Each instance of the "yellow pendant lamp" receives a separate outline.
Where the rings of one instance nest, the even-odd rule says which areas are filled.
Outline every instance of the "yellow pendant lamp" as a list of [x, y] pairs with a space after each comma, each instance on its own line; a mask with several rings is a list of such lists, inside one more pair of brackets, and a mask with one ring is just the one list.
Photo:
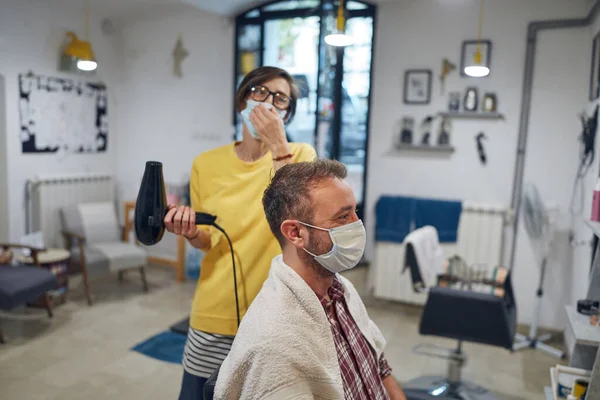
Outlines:
[[88, 40], [89, 36], [89, 16], [88, 1], [86, 0], [85, 7], [85, 40], [81, 40], [71, 31], [67, 32], [67, 35], [71, 40], [64, 50], [64, 54], [72, 58], [77, 61], [77, 69], [84, 71], [94, 71], [97, 67], [97, 63], [92, 49], [91, 44]]
[[326, 36], [323, 40], [329, 45], [339, 47], [344, 47], [353, 44], [353, 38], [349, 35], [345, 34], [345, 21], [343, 0], [339, 0], [337, 16], [336, 21], [336, 31], [333, 33]]
[[484, 77], [490, 74], [490, 69], [486, 66], [482, 64], [482, 56], [480, 47], [481, 45], [481, 39], [483, 19], [484, 1], [485, 0], [481, 0], [480, 12], [478, 26], [478, 33], [477, 44], [476, 49], [474, 55], [473, 63], [469, 65], [465, 66], [464, 71], [466, 75], [473, 77]]

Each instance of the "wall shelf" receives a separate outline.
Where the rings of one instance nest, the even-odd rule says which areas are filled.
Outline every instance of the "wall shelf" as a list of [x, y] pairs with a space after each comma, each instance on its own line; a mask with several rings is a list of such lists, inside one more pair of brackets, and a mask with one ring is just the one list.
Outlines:
[[[576, 310], [576, 305], [565, 306], [568, 324], [565, 330], [565, 337], [572, 337], [573, 341], [572, 348], [569, 352], [571, 356], [569, 365], [573, 367], [587, 369], [592, 371], [586, 397], [589, 398], [600, 398], [600, 350], [598, 346], [600, 343], [600, 327], [591, 326], [589, 323], [589, 317], [579, 314]], [[586, 298], [592, 300], [600, 300], [600, 245], [596, 247], [596, 254], [593, 260], [592, 266]], [[600, 223], [591, 221], [586, 218], [585, 222], [596, 236], [600, 237]]]
[[590, 345], [596, 345], [600, 344], [600, 327], [597, 327], [590, 324], [589, 320], [589, 316], [586, 316], [577, 312], [576, 306], [572, 305], [566, 305], [565, 308], [567, 317], [568, 317], [569, 326], [573, 333], [577, 344]]
[[454, 152], [455, 148], [451, 146], [439, 146], [415, 145], [404, 144], [395, 147], [388, 153], [391, 155], [401, 152], [418, 152], [425, 153], [429, 152], [434, 153], [441, 153], [450, 154]]
[[466, 112], [441, 112], [437, 114], [443, 118], [466, 119], [476, 119], [497, 120], [503, 120], [505, 115], [495, 112]]
[[595, 235], [600, 237], [600, 223], [586, 219], [584, 221], [593, 232]]

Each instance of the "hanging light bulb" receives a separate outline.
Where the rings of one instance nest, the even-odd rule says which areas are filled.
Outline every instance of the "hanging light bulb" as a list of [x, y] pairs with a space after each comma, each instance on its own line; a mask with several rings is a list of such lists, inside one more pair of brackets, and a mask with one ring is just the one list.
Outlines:
[[354, 42], [353, 38], [349, 35], [345, 34], [345, 20], [344, 11], [343, 0], [339, 0], [337, 16], [336, 21], [336, 30], [334, 33], [327, 35], [324, 39], [325, 43], [332, 46], [341, 47], [349, 46]]
[[81, 40], [72, 32], [67, 32], [67, 36], [70, 37], [71, 41], [64, 49], [64, 54], [70, 57], [76, 61], [77, 68], [84, 71], [91, 71], [96, 70], [97, 66], [91, 45], [88, 41]]
[[474, 54], [474, 60], [473, 64], [465, 67], [464, 70], [465, 74], [472, 77], [483, 77], [487, 76], [491, 72], [489, 68], [481, 63], [481, 57], [482, 59], [481, 52], [479, 42], [478, 42], [476, 50]]
[[85, 71], [94, 71], [97, 67], [97, 62], [96, 62], [92, 60], [80, 60], [77, 62], [77, 66], [80, 70]]
[[88, 40], [89, 34], [89, 16], [88, 3], [86, 0], [85, 7], [85, 36], [86, 40], [81, 40], [71, 31], [67, 32], [67, 36], [72, 40], [64, 49], [64, 55], [70, 57], [76, 61], [76, 65], [79, 70], [86, 71], [94, 71], [97, 67], [97, 63], [92, 49], [91, 44]]
[[478, 26], [478, 31], [477, 46], [474, 55], [472, 64], [465, 66], [464, 71], [466, 75], [473, 77], [484, 77], [490, 74], [490, 69], [486, 66], [482, 64], [481, 43], [481, 37], [483, 18], [484, 0], [481, 0], [480, 12]]

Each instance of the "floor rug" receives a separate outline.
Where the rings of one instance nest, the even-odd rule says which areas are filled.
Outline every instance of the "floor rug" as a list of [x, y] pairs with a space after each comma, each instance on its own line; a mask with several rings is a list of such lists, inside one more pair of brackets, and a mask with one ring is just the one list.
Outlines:
[[153, 358], [163, 361], [172, 363], [181, 364], [186, 340], [186, 336], [170, 331], [165, 331], [154, 336], [134, 346], [132, 350]]

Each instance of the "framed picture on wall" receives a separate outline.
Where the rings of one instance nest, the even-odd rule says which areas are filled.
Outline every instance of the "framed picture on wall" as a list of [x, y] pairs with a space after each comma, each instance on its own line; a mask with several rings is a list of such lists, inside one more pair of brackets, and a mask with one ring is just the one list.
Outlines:
[[483, 65], [487, 67], [491, 70], [491, 60], [492, 42], [489, 40], [467, 40], [462, 42], [461, 59], [461, 63], [460, 70], [461, 76], [467, 77], [468, 75], [465, 74], [464, 69], [467, 66], [473, 64], [474, 60], [475, 53], [477, 49], [478, 43], [481, 54], [481, 61]]
[[411, 69], [405, 71], [404, 78], [404, 91], [403, 100], [405, 104], [421, 105], [425, 105], [430, 103], [432, 87], [432, 71], [425, 69]]
[[589, 100], [592, 101], [596, 99], [600, 96], [600, 35], [600, 31], [595, 37], [593, 41], [592, 56], [592, 63], [591, 68], [590, 81]]

